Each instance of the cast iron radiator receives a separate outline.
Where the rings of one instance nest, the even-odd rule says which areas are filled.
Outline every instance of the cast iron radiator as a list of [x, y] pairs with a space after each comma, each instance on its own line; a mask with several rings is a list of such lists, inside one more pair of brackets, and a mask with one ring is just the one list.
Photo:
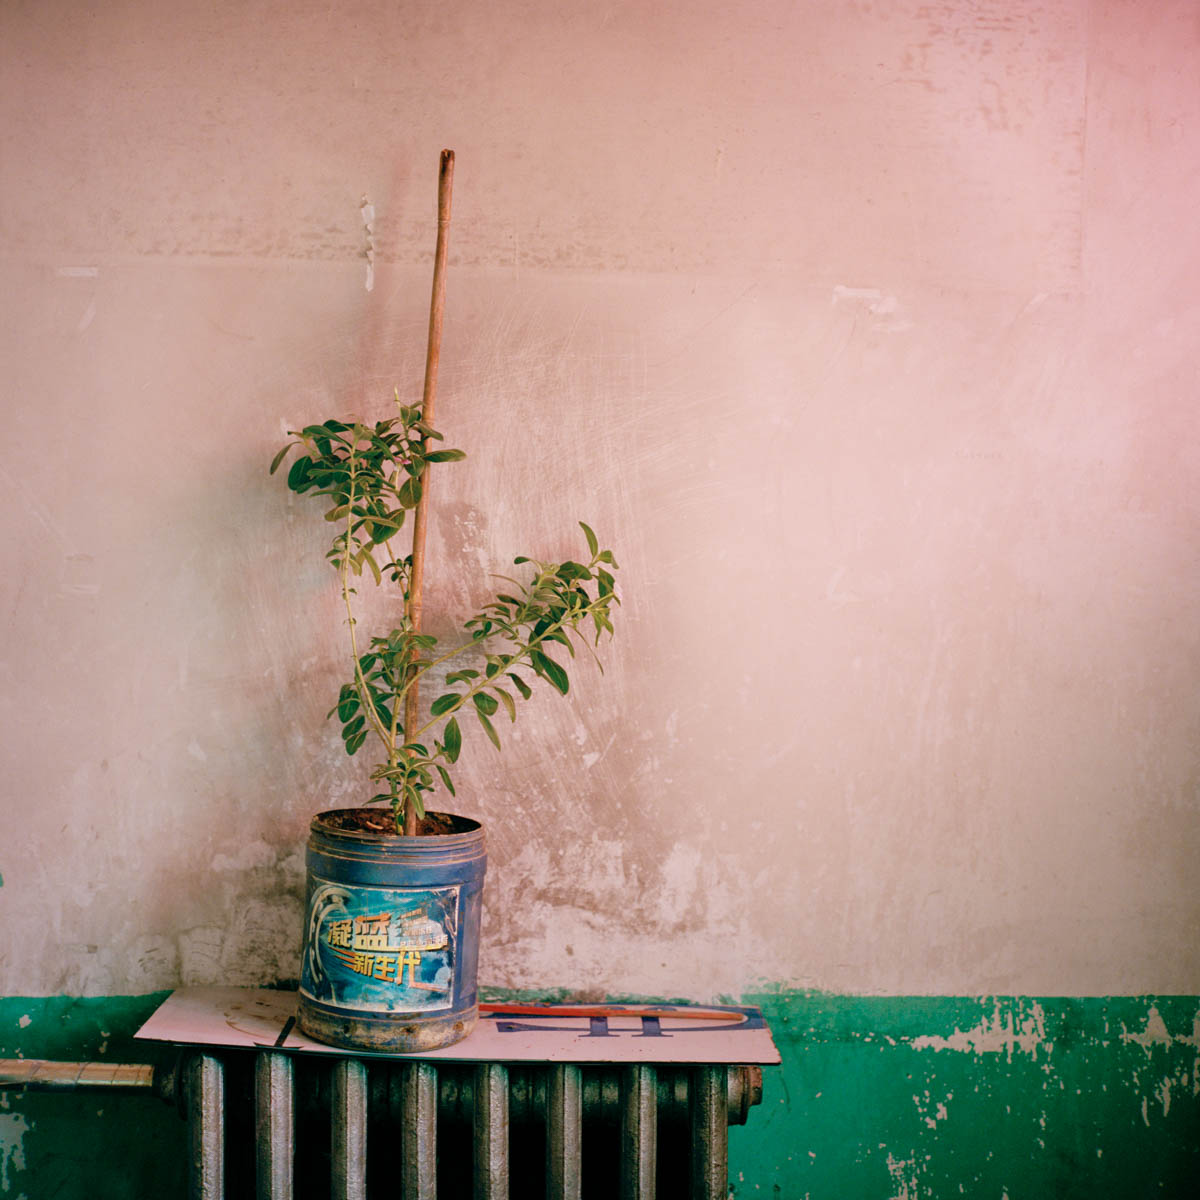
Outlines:
[[[262, 1051], [251, 1055], [197, 1053], [186, 1062], [184, 1092], [188, 1119], [193, 1200], [222, 1200], [229, 1177], [249, 1174], [245, 1141], [253, 1140], [253, 1167], [259, 1200], [284, 1200], [317, 1183], [316, 1191], [337, 1200], [364, 1200], [375, 1195], [411, 1200], [445, 1199], [506, 1200], [545, 1194], [546, 1200], [579, 1200], [590, 1195], [641, 1200], [678, 1195], [696, 1200], [726, 1200], [728, 1124], [744, 1124], [750, 1107], [761, 1101], [761, 1069], [741, 1066], [468, 1064], [305, 1057]], [[237, 1121], [228, 1097], [253, 1091], [253, 1138], [241, 1121], [243, 1145], [233, 1146]]]
[[754, 1066], [659, 1064], [610, 1065], [462, 1063], [284, 1054], [278, 1051], [186, 1051], [166, 1070], [139, 1064], [4, 1062], [0, 1084], [47, 1091], [92, 1087], [151, 1090], [177, 1104], [188, 1125], [190, 1200], [319, 1198], [363, 1200], [376, 1196], [409, 1200], [509, 1200], [575, 1200], [619, 1196], [624, 1200], [727, 1200], [727, 1126], [745, 1123], [750, 1108], [762, 1100], [762, 1070]]

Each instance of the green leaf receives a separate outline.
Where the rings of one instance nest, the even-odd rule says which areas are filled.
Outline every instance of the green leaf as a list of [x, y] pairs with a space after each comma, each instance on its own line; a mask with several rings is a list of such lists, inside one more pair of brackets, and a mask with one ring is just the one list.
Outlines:
[[455, 693], [447, 693], [434, 700], [430, 707], [431, 716], [436, 717], [442, 715], [457, 705], [461, 701], [462, 697]]
[[492, 696], [483, 692], [479, 692], [472, 697], [475, 707], [483, 714], [487, 716], [491, 716], [497, 711], [498, 705], [497, 700]]
[[415, 508], [420, 500], [422, 489], [420, 481], [411, 477], [404, 482], [398, 490], [397, 497], [403, 508], [408, 509]]
[[359, 709], [360, 703], [357, 695], [352, 694], [341, 699], [336, 707], [336, 711], [341, 722], [348, 722]]
[[[373, 542], [377, 544], [384, 543], [396, 534], [403, 524], [404, 510], [399, 509], [393, 514], [389, 514], [385, 517], [377, 515], [367, 522], [369, 532]], [[398, 520], [393, 517], [398, 516]]]
[[353, 756], [361, 747], [365, 741], [368, 731], [364, 729], [346, 740], [345, 747], [347, 754]]
[[454, 786], [450, 776], [444, 767], [440, 764], [435, 764], [437, 770], [441, 778], [444, 785], [452, 796], [456, 795]]
[[509, 672], [508, 676], [513, 682], [524, 699], [526, 700], [530, 699], [532, 695], [532, 691], [522, 678], [513, 673]]
[[360, 566], [364, 562], [369, 566], [374, 577], [375, 583], [378, 585], [381, 581], [381, 573], [379, 567], [368, 549], [364, 548], [359, 553], [357, 557]]
[[581, 521], [579, 524], [585, 535], [590, 553], [594, 558], [597, 554], [599, 549], [598, 540], [590, 527], [585, 523]]
[[494, 690], [497, 697], [504, 705], [510, 717], [510, 721], [515, 722], [516, 718], [516, 710], [515, 703], [511, 695], [504, 690], [496, 687]]
[[574, 656], [574, 650], [565, 632], [560, 628], [551, 633], [546, 635], [545, 641], [553, 641], [561, 644], [567, 648], [572, 657]]
[[461, 749], [461, 731], [456, 718], [452, 717], [447, 723], [444, 730], [444, 754], [448, 761], [452, 763], [456, 762]]
[[557, 573], [560, 580], [571, 581], [581, 579], [591, 579], [591, 572], [581, 564], [569, 559], [559, 566]]
[[426, 462], [433, 463], [439, 463], [460, 461], [466, 458], [465, 452], [458, 449], [440, 449], [428, 453], [424, 456]]
[[532, 650], [531, 655], [531, 662], [538, 674], [546, 678], [561, 694], [566, 695], [569, 688], [569, 681], [566, 671], [555, 661], [539, 650]]
[[288, 452], [296, 443], [294, 442], [289, 442], [276, 454], [271, 463], [268, 474], [273, 475]]
[[477, 708], [476, 715], [485, 732], [497, 750], [501, 748], [499, 737], [490, 721], [483, 711]]
[[293, 491], [302, 492], [312, 485], [308, 478], [309, 471], [312, 465], [312, 460], [308, 457], [302, 456], [293, 463], [287, 478], [287, 486]]

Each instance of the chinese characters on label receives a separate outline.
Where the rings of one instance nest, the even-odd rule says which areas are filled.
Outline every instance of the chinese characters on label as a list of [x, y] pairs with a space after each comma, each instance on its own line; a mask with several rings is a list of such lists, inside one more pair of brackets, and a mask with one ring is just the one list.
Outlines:
[[419, 970], [423, 952], [443, 950], [449, 942], [444, 927], [429, 918], [425, 908], [410, 915], [401, 915], [388, 911], [329, 921], [324, 939], [332, 951], [356, 974], [403, 985], [407, 976], [407, 986], [429, 990], [446, 990], [436, 984], [421, 982]]
[[309, 905], [310, 940], [303, 967], [301, 990], [313, 998], [361, 1008], [385, 1011], [448, 1007], [452, 1000], [459, 887], [411, 890], [364, 887], [317, 881]]

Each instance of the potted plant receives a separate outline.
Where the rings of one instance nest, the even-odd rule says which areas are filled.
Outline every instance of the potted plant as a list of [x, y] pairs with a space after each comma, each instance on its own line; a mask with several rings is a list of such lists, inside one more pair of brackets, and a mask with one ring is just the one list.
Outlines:
[[[500, 748], [499, 722], [513, 720], [540, 680], [565, 696], [570, 681], [561, 650], [574, 657], [576, 641], [591, 649], [611, 628], [616, 562], [587, 525], [580, 522], [587, 551], [579, 561], [551, 562], [518, 555], [513, 564], [525, 578], [502, 576], [503, 588], [462, 626], [462, 635], [447, 648], [422, 628], [422, 592], [428, 473], [433, 465], [462, 460], [463, 451], [443, 447], [431, 413], [440, 328], [440, 275], [448, 210], [447, 152], [443, 152], [438, 250], [424, 403], [418, 408], [395, 401], [395, 415], [383, 420], [328, 419], [293, 432], [270, 466], [273, 474], [293, 448], [300, 451], [286, 475], [290, 490], [320, 498], [335, 533], [326, 556], [337, 575], [348, 630], [347, 673], [329, 716], [337, 718], [348, 755], [373, 743], [381, 759], [368, 773], [376, 789], [365, 807], [321, 812], [312, 822], [308, 851], [308, 897], [297, 1024], [316, 1039], [355, 1049], [415, 1051], [451, 1044], [468, 1034], [477, 1018], [476, 969], [482, 888], [486, 862], [483, 828], [475, 821], [429, 809], [427, 801], [439, 786], [455, 795], [453, 776], [466, 725]], [[403, 602], [396, 625], [385, 633], [360, 633], [354, 607], [361, 582], [394, 588]], [[445, 673], [441, 691], [425, 709], [420, 702], [421, 684]], [[409, 553], [396, 545], [407, 524], [413, 531]]]

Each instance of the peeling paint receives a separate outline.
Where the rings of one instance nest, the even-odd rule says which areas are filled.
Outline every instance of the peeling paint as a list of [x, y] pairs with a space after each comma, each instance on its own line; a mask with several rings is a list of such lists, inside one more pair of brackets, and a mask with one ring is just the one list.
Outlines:
[[18, 1173], [24, 1171], [26, 1164], [24, 1145], [24, 1139], [31, 1126], [22, 1113], [0, 1113], [0, 1193], [11, 1195]]
[[[1034, 998], [858, 997], [764, 993], [750, 998], [764, 1007], [785, 1062], [775, 1079], [768, 1073], [765, 1109], [783, 1088], [792, 1099], [772, 1122], [749, 1123], [741, 1138], [731, 1138], [731, 1162], [753, 1164], [735, 1195], [848, 1195], [934, 1200], [945, 1197], [1161, 1195], [1190, 1200], [1200, 1165], [1200, 1148], [1194, 1135], [1200, 1108], [1193, 1084], [1197, 1056], [1192, 1043], [1197, 1006], [1193, 997]], [[785, 1118], [821, 1153], [817, 1160], [777, 1163], [771, 1155], [785, 1133]]]
[[1171, 1100], [1171, 1085], [1173, 1080], [1169, 1077], [1163, 1079], [1156, 1092], [1161, 1102], [1162, 1108], [1162, 1114], [1165, 1119], [1169, 1115]]
[[[96, 1094], [53, 1094], [32, 1092], [0, 1094], [0, 1193], [14, 1198], [55, 1196], [61, 1200], [89, 1200], [100, 1195], [115, 1200], [137, 1200], [146, 1195], [183, 1195], [186, 1188], [185, 1125], [171, 1108], [136, 1093], [107, 1096], [98, 1108]], [[68, 996], [0, 998], [0, 1056], [73, 1060], [166, 1062], [156, 1046], [133, 1042], [133, 1033], [166, 995], [158, 993], [137, 997], [115, 996], [91, 1000]], [[19, 1016], [32, 1018], [22, 1027]]]
[[360, 215], [364, 231], [364, 247], [362, 253], [367, 262], [366, 272], [365, 289], [368, 293], [374, 290], [374, 273], [375, 255], [374, 232], [375, 209], [365, 194], [361, 197], [360, 208]]
[[918, 1200], [921, 1195], [919, 1172], [914, 1159], [898, 1159], [889, 1151], [886, 1164], [893, 1186], [898, 1189], [890, 1195], [890, 1200]]
[[1014, 1051], [1028, 1055], [1036, 1061], [1039, 1049], [1048, 1054], [1053, 1050], [1053, 1043], [1046, 1040], [1044, 1012], [1040, 1005], [1034, 1002], [1028, 1016], [1003, 1006], [997, 1000], [992, 1017], [982, 1020], [979, 1025], [967, 1031], [956, 1029], [949, 1037], [938, 1035], [921, 1035], [910, 1040], [914, 1049], [950, 1050], [979, 1054], [1002, 1052], [1011, 1063]]
[[1138, 1044], [1149, 1055], [1153, 1046], [1170, 1046], [1173, 1040], [1157, 1008], [1151, 1005], [1146, 1016], [1144, 1027], [1141, 1033], [1130, 1033], [1122, 1025], [1121, 1042]]

